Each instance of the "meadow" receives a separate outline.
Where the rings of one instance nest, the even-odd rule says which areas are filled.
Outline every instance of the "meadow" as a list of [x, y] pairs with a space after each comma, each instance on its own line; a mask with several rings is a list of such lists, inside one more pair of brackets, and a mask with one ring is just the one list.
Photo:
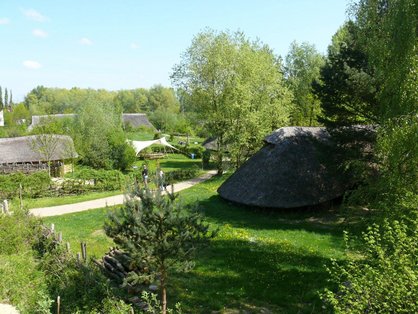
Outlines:
[[[234, 313], [245, 310], [252, 313], [316, 313], [322, 311], [318, 291], [327, 286], [327, 274], [325, 266], [333, 258], [341, 260], [345, 258], [341, 223], [342, 219], [336, 209], [292, 210], [273, 211], [238, 206], [223, 200], [217, 195], [216, 190], [226, 177], [214, 178], [180, 193], [181, 200], [186, 204], [197, 202], [212, 227], [220, 229], [217, 237], [212, 240], [210, 246], [200, 251], [196, 257], [196, 266], [189, 274], [172, 274], [168, 292], [169, 303], [181, 302], [186, 313], [209, 313], [214, 310], [223, 313]], [[107, 238], [102, 229], [108, 211], [118, 209], [98, 209], [84, 212], [45, 218], [45, 223], [54, 223], [56, 230], [63, 232], [64, 241], [69, 241], [74, 251], [79, 251], [80, 241], [86, 242], [89, 256], [101, 257], [113, 244], [111, 239]]]

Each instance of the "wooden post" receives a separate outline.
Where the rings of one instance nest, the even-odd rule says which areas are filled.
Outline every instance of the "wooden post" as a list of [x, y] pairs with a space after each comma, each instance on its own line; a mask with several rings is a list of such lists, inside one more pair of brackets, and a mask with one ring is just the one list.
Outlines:
[[57, 314], [60, 314], [60, 296], [57, 296]]
[[8, 201], [6, 198], [3, 202], [3, 210], [5, 214], [8, 214], [9, 212], [9, 206]]
[[59, 232], [58, 237], [58, 242], [60, 242], [61, 244], [62, 240], [62, 232]]
[[22, 185], [20, 182], [19, 187], [19, 193], [20, 207], [21, 211], [23, 209], [23, 205], [22, 194]]
[[55, 227], [55, 226], [52, 222], [51, 227], [51, 232], [54, 233]]
[[82, 242], [81, 243], [81, 249], [82, 257], [84, 261], [85, 263], [87, 259], [87, 254], [86, 243]]
[[66, 248], [67, 252], [70, 252], [70, 243], [68, 242], [66, 242]]
[[77, 262], [80, 263], [81, 257], [81, 255], [79, 251], [77, 254]]

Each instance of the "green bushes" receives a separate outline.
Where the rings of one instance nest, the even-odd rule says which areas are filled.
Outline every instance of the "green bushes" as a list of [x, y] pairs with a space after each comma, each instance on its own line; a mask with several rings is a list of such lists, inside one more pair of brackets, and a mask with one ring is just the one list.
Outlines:
[[17, 306], [22, 314], [27, 313], [47, 313], [50, 304], [50, 300], [47, 293], [46, 284], [43, 274], [37, 267], [36, 254], [33, 248], [38, 246], [42, 238], [41, 225], [40, 220], [30, 215], [26, 211], [17, 210], [11, 215], [0, 215], [0, 300], [6, 300]]
[[16, 306], [22, 314], [29, 313], [49, 313], [49, 307], [52, 302], [48, 296], [46, 283], [43, 273], [38, 269], [36, 261], [30, 251], [23, 254], [0, 255], [0, 300], [6, 300]]
[[171, 184], [175, 182], [186, 180], [194, 178], [199, 174], [200, 170], [198, 167], [193, 167], [189, 169], [183, 169], [167, 172], [165, 175], [165, 181], [167, 184]]
[[374, 225], [363, 235], [364, 244], [363, 259], [356, 261], [350, 261], [346, 264], [340, 264], [334, 261], [330, 269], [331, 281], [337, 285], [337, 291], [327, 290], [321, 295], [325, 302], [332, 308], [334, 313], [418, 313], [418, 284], [417, 280], [418, 274], [418, 221], [413, 222], [413, 226], [408, 227], [404, 224], [397, 221], [390, 222], [386, 219], [382, 226]]
[[21, 173], [15, 173], [4, 175], [0, 175], [0, 199], [10, 199], [19, 196], [20, 183], [22, 186], [22, 197], [28, 197], [35, 198], [40, 196], [44, 194], [49, 188], [51, 184], [51, 179], [46, 171], [41, 171], [28, 175]]
[[176, 148], [183, 154], [189, 157], [191, 157], [191, 154], [194, 154], [194, 158], [202, 158], [204, 150], [206, 149], [203, 146], [199, 145], [192, 145], [184, 146], [176, 144], [174, 145], [172, 145]]
[[75, 180], [70, 179], [65, 181], [61, 187], [62, 193], [67, 194], [80, 194], [89, 191], [109, 191], [120, 190], [125, 184], [125, 177], [120, 171], [116, 170], [98, 170], [86, 168], [77, 172], [71, 177]]

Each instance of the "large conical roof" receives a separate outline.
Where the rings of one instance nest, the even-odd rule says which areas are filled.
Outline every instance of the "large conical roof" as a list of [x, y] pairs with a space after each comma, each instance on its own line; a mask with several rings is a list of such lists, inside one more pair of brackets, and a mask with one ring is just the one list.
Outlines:
[[325, 164], [325, 158], [320, 157], [320, 149], [327, 146], [330, 142], [330, 137], [325, 128], [315, 127], [286, 127], [277, 130], [265, 138], [265, 146], [253, 156], [232, 175], [218, 190], [221, 197], [228, 200], [247, 205], [274, 208], [292, 208], [316, 205], [336, 198], [342, 195], [347, 187], [342, 175], [336, 172], [334, 167]]

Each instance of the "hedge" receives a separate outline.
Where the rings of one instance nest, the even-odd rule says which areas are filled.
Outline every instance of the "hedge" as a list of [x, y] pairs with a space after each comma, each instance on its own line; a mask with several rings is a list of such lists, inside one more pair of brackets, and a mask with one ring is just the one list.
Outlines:
[[20, 172], [9, 174], [4, 175], [0, 175], [0, 199], [9, 199], [19, 197], [20, 183], [22, 186], [22, 196], [32, 198], [43, 196], [46, 191], [48, 191], [51, 185], [51, 180], [47, 172], [48, 171], [41, 171], [31, 174], [25, 174]]

